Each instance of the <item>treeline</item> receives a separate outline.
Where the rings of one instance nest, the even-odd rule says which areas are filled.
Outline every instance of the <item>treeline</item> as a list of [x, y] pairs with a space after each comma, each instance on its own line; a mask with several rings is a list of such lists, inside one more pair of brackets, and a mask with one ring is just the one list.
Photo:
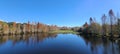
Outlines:
[[6, 22], [0, 21], [0, 35], [13, 34], [26, 34], [33, 33], [46, 32], [55, 31], [53, 30], [58, 30], [58, 27], [55, 25], [48, 25], [37, 22], [39, 23], [37, 23], [31, 22], [33, 23], [27, 22], [29, 23], [22, 23], [10, 22]]
[[79, 32], [82, 34], [90, 35], [97, 36], [97, 35], [102, 36], [106, 36], [115, 37], [119, 37], [120, 35], [120, 21], [119, 14], [115, 15], [112, 9], [110, 11], [109, 9], [108, 15], [104, 14], [102, 15], [101, 20], [102, 23], [98, 23], [95, 18], [90, 17], [89, 22], [89, 23], [86, 22], [83, 26], [83, 27], [79, 29]]

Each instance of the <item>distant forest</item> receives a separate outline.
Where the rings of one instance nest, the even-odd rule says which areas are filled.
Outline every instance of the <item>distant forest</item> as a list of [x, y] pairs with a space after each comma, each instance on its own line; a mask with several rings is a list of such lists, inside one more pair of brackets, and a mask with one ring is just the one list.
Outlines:
[[93, 35], [94, 36], [98, 35], [103, 36], [117, 37], [120, 37], [120, 22], [119, 13], [118, 13], [115, 15], [112, 9], [110, 11], [109, 9], [108, 15], [104, 14], [101, 16], [101, 23], [98, 23], [95, 18], [90, 17], [89, 22], [90, 23], [86, 22], [80, 30], [79, 28], [79, 32], [81, 32], [81, 34]]
[[55, 25], [48, 25], [44, 24], [37, 22], [39, 23], [36, 23], [32, 22], [34, 23], [27, 22], [29, 23], [25, 23], [21, 24], [23, 23], [10, 22], [6, 22], [0, 21], [0, 35], [9, 34], [24, 34], [28, 33], [26, 34], [30, 33], [43, 32], [47, 32], [51, 31], [58, 30], [58, 27]]
[[86, 22], [85, 23], [83, 26], [79, 27], [59, 27], [56, 25], [48, 25], [38, 22], [37, 23], [33, 22], [31, 24], [28, 20], [28, 23], [22, 23], [10, 22], [6, 22], [0, 21], [0, 35], [11, 34], [25, 34], [34, 33], [45, 32], [49, 32], [59, 30], [71, 30], [77, 32], [81, 33], [79, 34], [89, 35], [98, 36], [96, 35], [101, 36], [105, 36], [116, 37], [120, 37], [120, 23], [119, 12], [116, 16], [114, 13], [112, 9], [110, 11], [109, 9], [108, 15], [104, 14], [101, 16], [101, 23], [98, 23], [95, 18], [90, 17], [89, 22], [90, 23]]

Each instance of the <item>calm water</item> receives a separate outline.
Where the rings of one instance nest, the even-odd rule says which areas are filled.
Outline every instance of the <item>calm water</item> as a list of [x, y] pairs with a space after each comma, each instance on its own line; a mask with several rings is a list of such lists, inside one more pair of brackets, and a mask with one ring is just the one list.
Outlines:
[[43, 33], [41, 34], [37, 34], [23, 35], [19, 35], [15, 36], [17, 35], [7, 36], [0, 36], [0, 54], [120, 54], [120, 45], [119, 41], [114, 41], [114, 42], [107, 39], [95, 38], [85, 37], [73, 34], [49, 34]]

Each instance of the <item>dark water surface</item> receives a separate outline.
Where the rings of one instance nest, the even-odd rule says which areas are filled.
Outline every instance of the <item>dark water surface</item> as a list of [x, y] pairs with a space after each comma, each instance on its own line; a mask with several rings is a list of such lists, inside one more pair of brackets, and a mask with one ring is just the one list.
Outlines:
[[4, 36], [0, 36], [0, 54], [120, 54], [120, 43], [119, 43], [120, 41], [114, 41], [114, 42], [107, 39], [97, 38], [84, 37], [79, 35], [71, 34], [49, 34], [43, 33], [41, 34], [36, 34], [22, 35], [18, 35], [6, 36], [8, 35]]

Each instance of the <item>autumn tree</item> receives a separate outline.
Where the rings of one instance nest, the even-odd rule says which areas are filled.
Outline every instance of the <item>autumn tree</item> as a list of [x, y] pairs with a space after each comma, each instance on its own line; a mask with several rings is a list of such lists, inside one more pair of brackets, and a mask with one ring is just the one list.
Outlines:
[[41, 27], [39, 21], [37, 24], [37, 32], [41, 32]]
[[53, 25], [53, 31], [59, 30], [58, 29], [57, 25]]
[[43, 29], [42, 32], [48, 32], [48, 29], [46, 25], [43, 25]]
[[22, 31], [21, 24], [19, 23], [18, 22], [17, 27], [16, 34], [20, 34]]
[[[53, 31], [58, 30], [58, 29], [57, 25], [49, 25], [47, 26], [49, 31]], [[61, 29], [66, 29], [64, 27]]]
[[31, 32], [34, 33], [35, 31], [34, 27], [35, 25], [34, 21], [33, 23], [32, 21], [31, 28]]
[[2, 21], [0, 21], [0, 36], [2, 33]]
[[49, 32], [51, 29], [53, 31], [58, 30], [58, 27], [55, 25], [50, 26], [49, 24], [49, 26], [45, 24], [39, 23], [40, 22], [36, 23], [32, 23], [32, 25], [28, 20], [28, 23], [22, 23], [24, 24], [13, 22], [7, 22], [9, 23], [0, 21], [0, 34], [19, 34], [24, 33], [25, 34], [29, 33], [33, 32], [31, 33], [38, 32]]
[[22, 23], [22, 33], [25, 34], [26, 34], [27, 30], [26, 27], [28, 26], [24, 23], [23, 25]]
[[2, 28], [2, 33], [5, 34], [9, 34], [9, 27], [7, 23], [3, 23], [2, 26], [3, 30]]
[[30, 33], [30, 22], [28, 21], [26, 28], [27, 29], [27, 33]]
[[34, 28], [34, 32], [37, 32], [37, 23], [35, 22]]
[[8, 23], [9, 25], [9, 30], [10, 34], [15, 34], [16, 32], [16, 22], [12, 22]]
[[14, 35], [16, 32], [16, 26], [17, 28], [16, 23], [17, 22], [13, 22], [13, 25], [12, 30]]

